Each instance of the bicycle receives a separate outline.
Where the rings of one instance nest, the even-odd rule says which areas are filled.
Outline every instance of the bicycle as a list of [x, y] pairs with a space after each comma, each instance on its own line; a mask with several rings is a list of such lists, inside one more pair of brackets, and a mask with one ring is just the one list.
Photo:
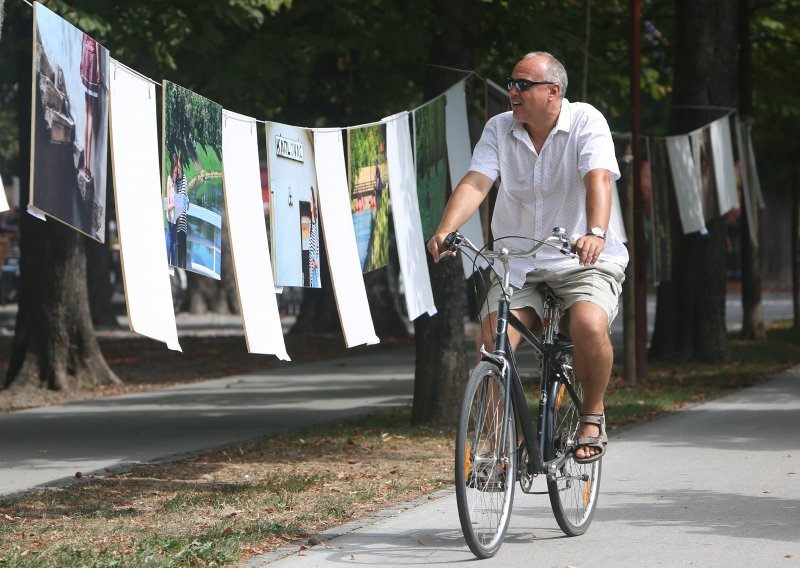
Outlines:
[[[468, 546], [478, 558], [491, 558], [500, 548], [509, 524], [516, 480], [524, 493], [541, 494], [546, 492], [533, 490], [534, 477], [546, 474], [547, 490], [554, 515], [561, 530], [570, 537], [584, 534], [591, 522], [597, 505], [602, 459], [586, 464], [578, 464], [573, 458], [578, 433], [582, 389], [575, 379], [572, 367], [572, 342], [557, 329], [565, 308], [549, 287], [545, 289], [542, 338], [538, 337], [511, 313], [509, 306], [512, 289], [509, 282], [509, 258], [533, 256], [545, 246], [553, 246], [566, 255], [573, 254], [565, 229], [555, 228], [551, 236], [526, 251], [512, 252], [505, 248], [496, 251], [480, 250], [459, 233], [451, 233], [445, 240], [445, 246], [452, 252], [466, 248], [488, 260], [499, 259], [505, 268], [497, 314], [497, 324], [494, 351], [490, 353], [481, 347], [482, 360], [470, 374], [463, 401], [457, 432], [455, 459], [456, 496], [461, 527]], [[536, 428], [528, 408], [513, 352], [509, 348], [508, 325], [513, 326], [536, 351], [540, 364], [539, 409]]]

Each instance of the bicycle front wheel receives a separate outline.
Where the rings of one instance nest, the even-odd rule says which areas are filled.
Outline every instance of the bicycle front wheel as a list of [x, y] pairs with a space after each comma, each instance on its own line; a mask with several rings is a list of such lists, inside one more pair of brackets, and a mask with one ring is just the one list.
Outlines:
[[[548, 491], [554, 515], [559, 526], [567, 536], [578, 536], [584, 534], [591, 523], [597, 504], [601, 473], [602, 459], [588, 464], [578, 464], [571, 456], [556, 473], [554, 477], [548, 476]], [[560, 456], [574, 448], [579, 427], [581, 388], [574, 379], [571, 369], [567, 367], [565, 371], [565, 380], [557, 384], [548, 404], [553, 404], [551, 424], [553, 428], [551, 439], [554, 443], [547, 449], [545, 459], [550, 460]]]
[[[503, 415], [505, 383], [497, 365], [483, 361], [470, 374], [462, 406], [456, 439], [455, 464], [456, 494], [460, 521], [465, 539], [472, 552], [479, 558], [488, 558], [494, 555], [501, 545], [510, 520], [516, 474], [516, 436], [513, 406], [508, 416]], [[501, 443], [503, 422], [507, 424], [505, 443]]]

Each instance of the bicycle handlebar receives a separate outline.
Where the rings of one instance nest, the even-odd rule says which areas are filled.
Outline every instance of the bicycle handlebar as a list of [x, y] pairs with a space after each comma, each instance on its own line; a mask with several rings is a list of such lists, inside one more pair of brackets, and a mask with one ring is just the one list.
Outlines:
[[465, 246], [474, 252], [488, 259], [505, 258], [513, 257], [522, 258], [532, 256], [546, 246], [552, 246], [566, 256], [572, 255], [572, 244], [567, 236], [566, 230], [561, 227], [555, 227], [549, 237], [542, 241], [538, 241], [532, 248], [526, 251], [510, 251], [504, 247], [497, 251], [489, 250], [480, 250], [462, 234], [456, 231], [448, 234], [445, 238], [443, 242], [444, 247], [450, 252], [455, 252], [459, 249]]

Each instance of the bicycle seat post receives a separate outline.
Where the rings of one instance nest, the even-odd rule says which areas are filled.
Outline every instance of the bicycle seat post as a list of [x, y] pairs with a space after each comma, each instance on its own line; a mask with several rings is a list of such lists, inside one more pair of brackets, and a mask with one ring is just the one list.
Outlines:
[[555, 341], [555, 336], [557, 332], [562, 312], [562, 305], [551, 289], [547, 287], [544, 292], [545, 297], [544, 300], [543, 336], [543, 343], [547, 345], [552, 345]]

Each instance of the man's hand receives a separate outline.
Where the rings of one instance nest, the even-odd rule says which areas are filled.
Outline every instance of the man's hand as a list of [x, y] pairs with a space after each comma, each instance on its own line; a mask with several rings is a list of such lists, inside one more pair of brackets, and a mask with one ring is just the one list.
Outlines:
[[455, 251], [449, 251], [444, 245], [444, 240], [449, 233], [437, 233], [427, 242], [427, 248], [437, 264], [442, 257], [455, 256]]
[[580, 265], [585, 266], [590, 266], [595, 264], [604, 248], [605, 240], [600, 237], [589, 234], [581, 237], [575, 242], [574, 250], [578, 257]]

